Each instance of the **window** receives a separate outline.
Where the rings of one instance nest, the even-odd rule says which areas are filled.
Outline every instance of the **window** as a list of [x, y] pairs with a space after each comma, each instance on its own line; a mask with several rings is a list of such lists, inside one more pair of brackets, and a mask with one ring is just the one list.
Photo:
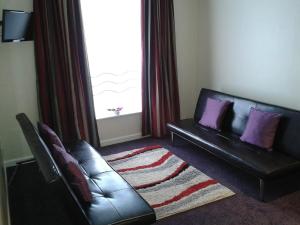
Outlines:
[[112, 108], [123, 107], [121, 114], [129, 114], [141, 111], [141, 43], [140, 0], [81, 0], [84, 28], [92, 83], [96, 115], [97, 118], [111, 117], [115, 114], [107, 110]]

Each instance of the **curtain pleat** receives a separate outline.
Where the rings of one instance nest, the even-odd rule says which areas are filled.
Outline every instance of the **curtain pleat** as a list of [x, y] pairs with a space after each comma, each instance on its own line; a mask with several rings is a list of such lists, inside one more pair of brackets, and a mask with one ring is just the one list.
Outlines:
[[84, 38], [80, 1], [78, 0], [34, 0], [34, 11], [35, 15], [34, 19], [35, 27], [35, 47], [38, 82], [40, 112], [43, 122], [50, 126], [57, 132], [64, 142], [68, 143], [81, 139], [86, 140], [95, 147], [100, 147], [99, 137], [96, 122], [90, 77]]
[[142, 131], [143, 135], [151, 134], [154, 137], [164, 137], [167, 133], [166, 124], [180, 119], [180, 112], [177, 75], [175, 34], [174, 11], [173, 0], [142, 0], [142, 16], [141, 20], [142, 24]]

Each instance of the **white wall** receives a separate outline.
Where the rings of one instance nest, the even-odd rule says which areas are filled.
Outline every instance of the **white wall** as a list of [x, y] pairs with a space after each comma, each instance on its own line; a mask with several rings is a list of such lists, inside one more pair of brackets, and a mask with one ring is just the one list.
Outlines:
[[[25, 112], [34, 123], [38, 120], [37, 94], [36, 91], [36, 77], [33, 42], [29, 42], [15, 43], [0, 43], [0, 102], [1, 106], [0, 111], [0, 140], [3, 152], [4, 160], [9, 160], [17, 158], [30, 156], [31, 154], [20, 129], [15, 118], [16, 113]], [[32, 0], [2, 0], [0, 17], [2, 18], [2, 9], [15, 9], [27, 11], [32, 11]]]
[[210, 27], [209, 35], [211, 41], [207, 43], [210, 47], [210, 62], [207, 70], [211, 72], [209, 77], [212, 88], [238, 95], [255, 99], [296, 109], [300, 109], [300, 100], [299, 102], [300, 91], [299, 87], [300, 83], [300, 0], [206, 0], [200, 1], [206, 5], [206, 10], [208, 13], [207, 24], [200, 28], [205, 30]]
[[101, 119], [97, 121], [98, 125], [98, 131], [100, 136], [101, 146], [105, 146], [113, 144], [132, 140], [137, 139], [142, 137], [141, 132], [141, 113], [135, 113], [137, 114], [125, 115], [121, 115], [117, 117], [116, 117]]

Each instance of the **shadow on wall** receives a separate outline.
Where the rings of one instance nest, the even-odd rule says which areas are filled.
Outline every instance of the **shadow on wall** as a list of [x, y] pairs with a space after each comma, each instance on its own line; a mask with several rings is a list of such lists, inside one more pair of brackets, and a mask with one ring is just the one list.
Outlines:
[[200, 50], [199, 48], [200, 53], [199, 74], [198, 82], [200, 88], [211, 88], [213, 85], [211, 77], [211, 74], [213, 74], [213, 70], [212, 47], [213, 43], [212, 38], [212, 24], [211, 11], [212, 5], [210, 0], [202, 0], [204, 1], [200, 1], [200, 17], [199, 21], [200, 31], [200, 46], [199, 44]]
[[7, 199], [7, 195], [5, 183], [4, 167], [2, 153], [1, 146], [0, 148], [0, 224], [5, 225], [7, 225], [8, 224], [7, 219], [7, 204], [6, 206]]

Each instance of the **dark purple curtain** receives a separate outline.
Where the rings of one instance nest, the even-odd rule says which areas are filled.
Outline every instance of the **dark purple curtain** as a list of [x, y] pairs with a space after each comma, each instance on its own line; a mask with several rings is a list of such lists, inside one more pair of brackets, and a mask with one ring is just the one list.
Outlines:
[[35, 47], [39, 94], [40, 111], [43, 122], [53, 128], [60, 136], [64, 142], [71, 142], [75, 140], [82, 139], [87, 141], [95, 147], [99, 147], [100, 145], [95, 116], [94, 107], [91, 84], [84, 39], [80, 0], [34, 0], [35, 43]]
[[180, 119], [180, 112], [177, 75], [175, 41], [175, 32], [174, 15], [173, 0], [142, 0], [142, 49], [143, 53], [142, 82], [142, 131], [143, 135], [150, 134], [155, 137], [162, 137], [167, 134], [166, 123], [175, 121]]

